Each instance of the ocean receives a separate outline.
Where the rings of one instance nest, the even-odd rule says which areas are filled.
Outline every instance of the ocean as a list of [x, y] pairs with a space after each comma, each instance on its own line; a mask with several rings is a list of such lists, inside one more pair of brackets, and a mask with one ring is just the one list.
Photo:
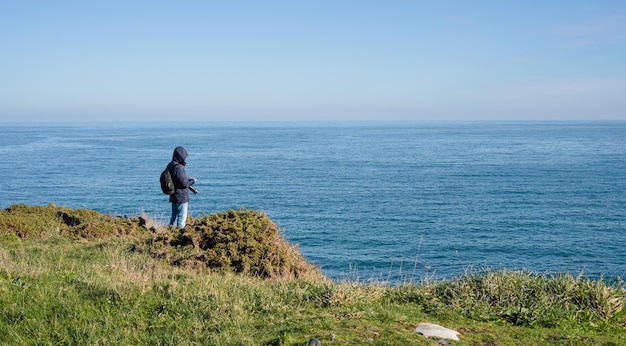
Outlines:
[[144, 213], [164, 224], [169, 220], [170, 207], [167, 197], [160, 192], [158, 177], [179, 144], [189, 151], [187, 174], [198, 179], [199, 195], [191, 195], [189, 210], [192, 217], [240, 207], [262, 210], [284, 231], [283, 237], [296, 245], [305, 258], [333, 280], [402, 282], [453, 278], [482, 268], [523, 270], [541, 273], [569, 273], [613, 280], [626, 275], [626, 134], [626, 122], [255, 122], [234, 123], [210, 122], [181, 124], [157, 123], [1, 124], [0, 207], [5, 208], [17, 203], [93, 209], [114, 215], [134, 216]]

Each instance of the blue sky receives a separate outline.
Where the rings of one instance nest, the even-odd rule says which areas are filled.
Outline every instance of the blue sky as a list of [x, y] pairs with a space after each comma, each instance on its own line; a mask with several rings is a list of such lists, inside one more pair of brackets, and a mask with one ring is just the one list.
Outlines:
[[0, 1], [0, 122], [27, 121], [154, 121], [413, 120], [626, 120], [626, 1], [503, 1], [339, 1], [17, 1]]

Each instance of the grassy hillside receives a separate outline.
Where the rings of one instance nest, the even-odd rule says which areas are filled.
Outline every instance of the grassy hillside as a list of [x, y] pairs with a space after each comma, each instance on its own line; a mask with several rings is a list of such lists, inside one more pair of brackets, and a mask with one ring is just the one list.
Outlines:
[[153, 224], [146, 218], [116, 218], [88, 210], [35, 206], [16, 205], [0, 212], [0, 344], [31, 345], [85, 344], [96, 345], [305, 345], [311, 336], [320, 339], [324, 345], [436, 345], [436, 340], [428, 340], [412, 331], [421, 322], [436, 323], [461, 332], [461, 341], [452, 341], [456, 345], [626, 345], [626, 295], [622, 283], [608, 284], [569, 275], [541, 275], [517, 271], [482, 271], [469, 273], [454, 280], [394, 286], [329, 281], [302, 259], [296, 248], [282, 239], [279, 230], [264, 214], [251, 210], [231, 210], [190, 220], [186, 230], [170, 230]]

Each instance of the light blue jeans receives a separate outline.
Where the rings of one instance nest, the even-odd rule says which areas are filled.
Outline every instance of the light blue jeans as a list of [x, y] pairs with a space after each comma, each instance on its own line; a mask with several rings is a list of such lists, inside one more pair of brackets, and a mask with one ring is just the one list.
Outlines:
[[170, 225], [176, 226], [180, 228], [185, 228], [186, 220], [188, 212], [188, 203], [171, 203], [172, 207], [172, 215], [170, 221]]

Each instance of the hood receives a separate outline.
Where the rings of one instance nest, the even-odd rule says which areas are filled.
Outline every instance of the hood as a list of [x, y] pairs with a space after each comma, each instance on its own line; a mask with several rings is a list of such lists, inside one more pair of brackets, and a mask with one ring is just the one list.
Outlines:
[[182, 146], [177, 146], [179, 147], [176, 147], [173, 154], [172, 161], [177, 162], [184, 165], [186, 164], [187, 152]]

